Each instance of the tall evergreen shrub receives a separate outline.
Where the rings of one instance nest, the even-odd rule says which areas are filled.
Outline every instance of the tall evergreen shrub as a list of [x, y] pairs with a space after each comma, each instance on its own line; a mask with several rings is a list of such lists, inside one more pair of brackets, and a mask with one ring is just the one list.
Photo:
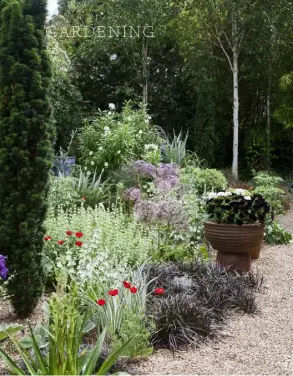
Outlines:
[[43, 223], [46, 212], [46, 197], [48, 181], [48, 176], [52, 160], [52, 126], [50, 120], [50, 108], [46, 97], [50, 82], [50, 72], [48, 59], [46, 55], [44, 36], [44, 26], [46, 14], [46, 1], [40, 0], [0, 0], [0, 235], [0, 253], [8, 256], [7, 261], [9, 270], [16, 275], [9, 285], [9, 292], [12, 296], [12, 303], [17, 313], [21, 316], [27, 316], [33, 310], [42, 292], [43, 284], [43, 273], [41, 265], [41, 256], [43, 240]]

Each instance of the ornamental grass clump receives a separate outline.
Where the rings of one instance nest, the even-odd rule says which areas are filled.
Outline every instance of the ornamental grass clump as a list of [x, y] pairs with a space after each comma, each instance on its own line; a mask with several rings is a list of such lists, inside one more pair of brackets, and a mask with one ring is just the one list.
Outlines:
[[110, 348], [115, 347], [133, 337], [133, 333], [138, 333], [137, 337], [133, 339], [131, 343], [123, 354], [132, 357], [149, 355], [152, 351], [150, 330], [152, 326], [152, 322], [146, 315], [147, 285], [148, 287], [147, 275], [142, 273], [142, 267], [131, 274], [129, 278], [109, 288], [109, 283], [99, 284], [95, 284], [94, 281], [85, 289], [81, 291], [81, 298], [91, 313], [91, 321], [95, 323], [98, 336], [105, 327], [107, 331], [106, 342]]
[[153, 333], [153, 342], [156, 347], [164, 347], [175, 350], [184, 345], [192, 345], [197, 344], [208, 337], [215, 337], [223, 324], [226, 317], [233, 311], [242, 311], [246, 313], [252, 313], [256, 311], [255, 294], [262, 284], [262, 277], [251, 272], [246, 275], [241, 275], [235, 272], [229, 272], [212, 263], [198, 260], [191, 264], [182, 264], [176, 263], [149, 266], [149, 278], [153, 280], [149, 287], [150, 292], [159, 286], [165, 289], [164, 295], [159, 299], [154, 295], [149, 295], [147, 306], [149, 312], [155, 323], [155, 329]]
[[261, 195], [257, 194], [250, 196], [245, 194], [243, 190], [237, 190], [237, 193], [228, 191], [227, 192], [211, 193], [207, 195], [208, 199], [206, 205], [207, 214], [209, 215], [210, 220], [220, 223], [235, 224], [241, 225], [246, 224], [265, 223], [266, 217], [270, 212], [270, 206], [265, 199]]

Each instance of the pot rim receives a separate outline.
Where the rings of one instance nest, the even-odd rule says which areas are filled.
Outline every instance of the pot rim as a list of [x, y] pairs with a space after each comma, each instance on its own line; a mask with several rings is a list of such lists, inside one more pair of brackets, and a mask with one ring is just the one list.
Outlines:
[[265, 224], [261, 223], [248, 224], [244, 224], [240, 225], [236, 224], [220, 223], [211, 221], [205, 221], [204, 224], [213, 225], [213, 226], [230, 227], [235, 227], [239, 228], [244, 227], [253, 227], [253, 228], [257, 227], [262, 228], [260, 227], [265, 227]]

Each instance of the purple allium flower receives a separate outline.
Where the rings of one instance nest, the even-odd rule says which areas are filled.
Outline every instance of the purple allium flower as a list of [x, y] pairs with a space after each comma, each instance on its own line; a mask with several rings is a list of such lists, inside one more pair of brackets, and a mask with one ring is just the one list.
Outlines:
[[166, 223], [170, 225], [175, 225], [180, 223], [184, 221], [184, 216], [183, 207], [181, 202], [171, 198], [168, 198], [163, 200], [157, 201], [148, 201], [144, 200], [139, 202], [135, 204], [134, 209], [134, 215], [138, 220], [143, 221], [148, 223], [157, 222]]
[[6, 259], [8, 258], [0, 254], [0, 278], [4, 280], [5, 279], [7, 278], [9, 272], [6, 266]]
[[156, 172], [156, 176], [159, 177], [166, 179], [172, 176], [178, 176], [178, 174], [177, 170], [179, 166], [177, 164], [173, 163], [162, 163], [157, 167]]
[[134, 217], [139, 220], [145, 222], [151, 223], [157, 220], [157, 207], [156, 202], [152, 201], [143, 200], [138, 202], [134, 205]]
[[181, 186], [180, 185], [180, 181], [178, 177], [176, 176], [170, 176], [167, 178], [157, 177], [154, 181], [155, 187], [162, 191], [162, 192], [167, 193], [172, 190], [172, 188]]
[[162, 200], [157, 203], [157, 218], [163, 222], [174, 225], [180, 223], [184, 220], [184, 217], [183, 206], [181, 202], [177, 200], [171, 198], [167, 198], [167, 199]]
[[140, 160], [136, 161], [135, 161], [133, 165], [135, 172], [139, 174], [148, 178], [155, 178], [156, 176], [156, 167], [153, 165], [144, 161]]
[[141, 193], [140, 189], [139, 189], [135, 187], [131, 187], [133, 188], [126, 189], [123, 193], [123, 199], [126, 201], [130, 201], [135, 202], [139, 201], [141, 197]]

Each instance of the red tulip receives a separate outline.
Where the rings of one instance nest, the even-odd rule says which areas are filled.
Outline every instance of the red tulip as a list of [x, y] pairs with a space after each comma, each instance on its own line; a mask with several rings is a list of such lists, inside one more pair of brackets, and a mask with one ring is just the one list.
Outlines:
[[77, 238], [81, 238], [83, 235], [83, 233], [81, 232], [76, 232], [75, 235]]
[[129, 282], [125, 281], [123, 281], [123, 283], [124, 287], [128, 289], [129, 287], [130, 289], [131, 285]]
[[111, 290], [107, 293], [111, 296], [115, 296], [118, 295], [119, 292], [118, 289], [114, 289], [112, 290]]
[[76, 241], [75, 244], [76, 246], [81, 247], [83, 244], [84, 243], [80, 241]]
[[74, 233], [72, 231], [68, 230], [67, 229], [66, 233], [69, 237], [70, 236]]
[[96, 301], [97, 305], [102, 306], [103, 306], [107, 303], [106, 302], [104, 299], [100, 299]]
[[52, 240], [53, 239], [49, 236], [44, 236], [43, 240], [44, 239], [46, 241]]
[[165, 293], [165, 289], [163, 288], [159, 288], [159, 287], [155, 289], [154, 292], [155, 295], [163, 295]]
[[137, 293], [137, 289], [138, 290], [135, 286], [131, 286], [133, 287], [130, 287], [130, 292], [134, 294]]
[[63, 240], [59, 240], [58, 243], [58, 245], [60, 245], [64, 244], [65, 241]]

